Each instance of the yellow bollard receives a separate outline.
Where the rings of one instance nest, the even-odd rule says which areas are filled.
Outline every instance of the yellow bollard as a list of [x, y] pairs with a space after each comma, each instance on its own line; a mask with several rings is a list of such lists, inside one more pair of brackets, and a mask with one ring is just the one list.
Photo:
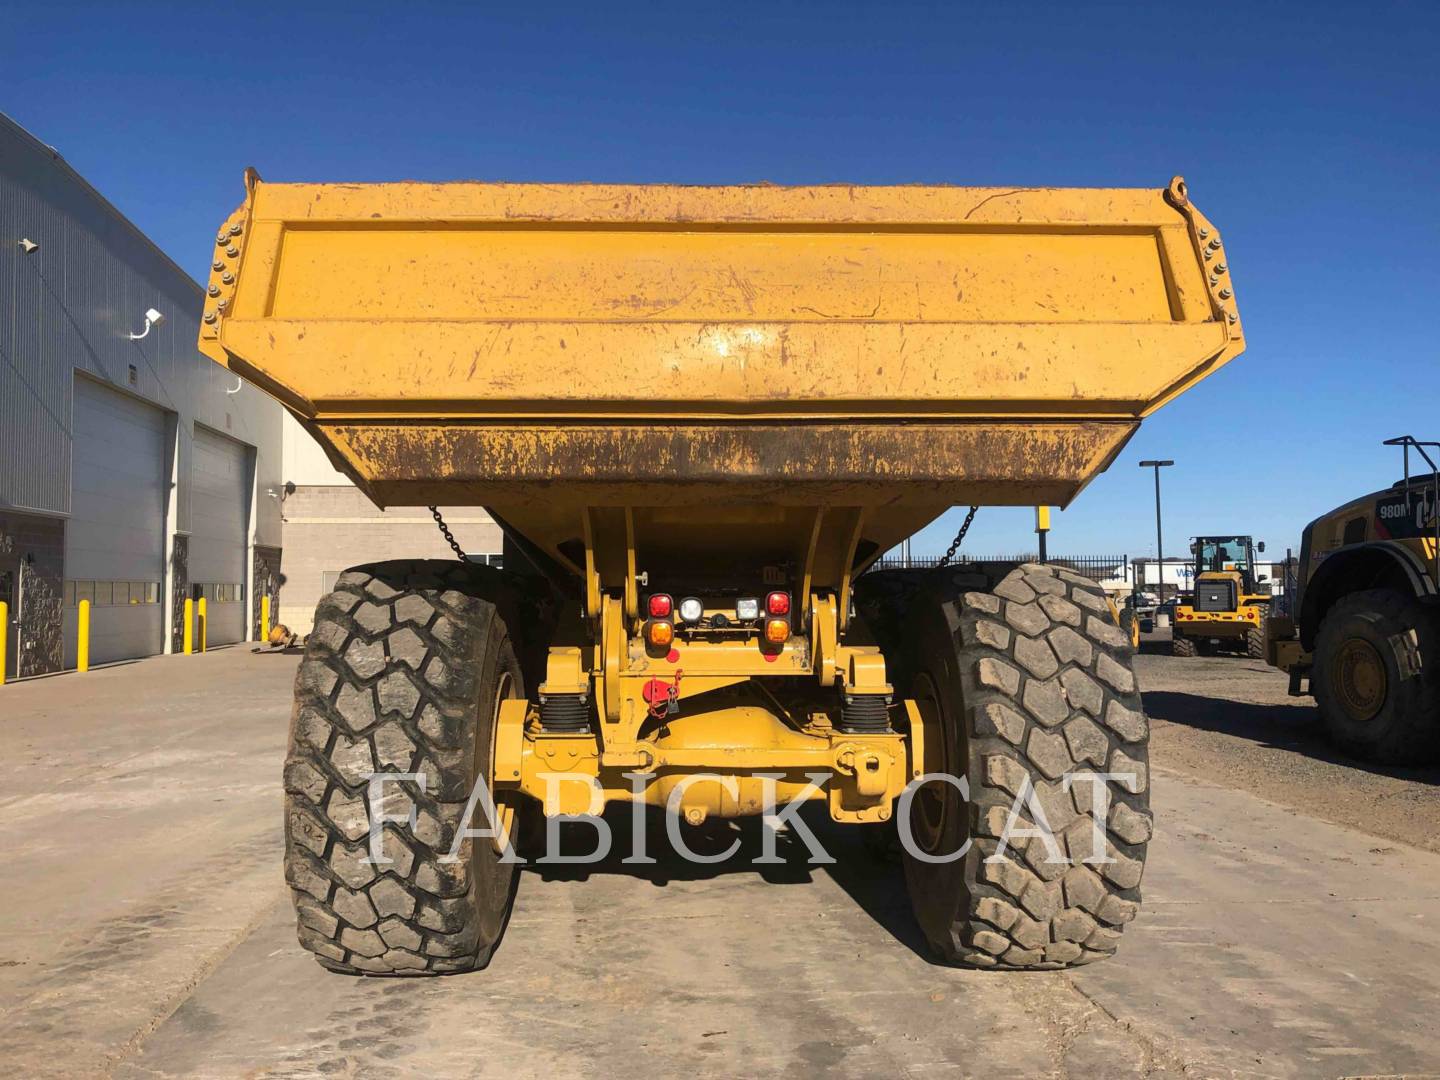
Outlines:
[[0, 685], [5, 684], [8, 661], [7, 649], [8, 645], [8, 603], [0, 600]]
[[262, 643], [268, 642], [270, 634], [270, 598], [268, 593], [261, 596], [260, 613], [260, 631], [259, 638]]
[[184, 655], [191, 655], [193, 651], [193, 637], [194, 599], [188, 597], [184, 600], [183, 611], [183, 630], [182, 635]]
[[198, 602], [198, 622], [199, 630], [198, 651], [202, 653], [206, 652], [207, 638], [207, 598], [202, 595]]
[[88, 672], [89, 667], [90, 623], [90, 601], [86, 599], [80, 599], [78, 607], [77, 672]]

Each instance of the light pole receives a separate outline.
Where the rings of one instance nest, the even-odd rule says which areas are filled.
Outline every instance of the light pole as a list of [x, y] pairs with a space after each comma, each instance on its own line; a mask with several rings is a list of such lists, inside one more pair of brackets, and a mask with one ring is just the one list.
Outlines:
[[1139, 463], [1140, 467], [1152, 467], [1154, 472], [1155, 496], [1158, 570], [1157, 593], [1159, 600], [1163, 603], [1164, 599], [1163, 590], [1163, 544], [1161, 522], [1160, 468], [1174, 465], [1174, 460], [1144, 460]]

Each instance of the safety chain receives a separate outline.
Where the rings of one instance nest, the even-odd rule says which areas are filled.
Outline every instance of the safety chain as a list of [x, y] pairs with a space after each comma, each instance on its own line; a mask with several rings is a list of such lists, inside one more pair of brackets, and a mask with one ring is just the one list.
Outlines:
[[978, 511], [978, 505], [971, 505], [967, 514], [960, 528], [945, 554], [936, 565], [936, 569], [944, 568], [948, 565], [959, 549]]
[[460, 561], [468, 562], [465, 552], [456, 540], [437, 507], [432, 505], [428, 507], [436, 523], [445, 539]]

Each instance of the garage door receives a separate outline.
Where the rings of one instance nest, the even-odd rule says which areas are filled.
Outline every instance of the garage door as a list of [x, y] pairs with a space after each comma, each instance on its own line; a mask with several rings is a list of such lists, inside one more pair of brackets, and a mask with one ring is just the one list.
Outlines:
[[165, 553], [165, 415], [161, 410], [104, 385], [77, 375], [74, 385], [71, 517], [66, 528], [65, 656], [67, 666], [74, 666], [76, 650], [76, 605], [81, 598], [91, 600], [90, 663], [96, 664], [163, 652], [163, 610], [160, 599]]
[[245, 640], [247, 602], [245, 596], [251, 485], [247, 447], [218, 433], [196, 426], [193, 444], [190, 503], [191, 529], [188, 550], [189, 576], [194, 594], [206, 597], [208, 614], [207, 644], [211, 647]]

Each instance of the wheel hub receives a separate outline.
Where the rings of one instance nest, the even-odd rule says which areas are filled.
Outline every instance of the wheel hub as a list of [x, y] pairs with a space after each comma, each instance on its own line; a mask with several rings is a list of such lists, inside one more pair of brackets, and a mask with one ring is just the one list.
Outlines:
[[1385, 701], [1387, 686], [1386, 670], [1379, 653], [1370, 642], [1357, 638], [1353, 638], [1344, 642], [1338, 652], [1332, 675], [1332, 684], [1337, 698], [1348, 715], [1356, 721], [1367, 722], [1373, 719]]
[[498, 790], [496, 783], [495, 752], [501, 703], [515, 696], [513, 681], [508, 672], [502, 672], [497, 682], [495, 697], [489, 720], [491, 733], [490, 742], [491, 749], [485, 779], [491, 793], [497, 819], [489, 824], [496, 834], [490, 840], [496, 853], [503, 855], [510, 844], [516, 814], [515, 797], [511, 793]]
[[[917, 791], [912, 805], [911, 820], [912, 835], [922, 850], [931, 853], [938, 851], [944, 837], [948, 811], [947, 784], [933, 781], [921, 786]], [[925, 741], [939, 750], [944, 762], [943, 771], [949, 771], [949, 755], [943, 734], [941, 709], [935, 692], [935, 688], [928, 675], [922, 675], [917, 679], [916, 703], [925, 725]], [[927, 751], [928, 759], [933, 751]]]

